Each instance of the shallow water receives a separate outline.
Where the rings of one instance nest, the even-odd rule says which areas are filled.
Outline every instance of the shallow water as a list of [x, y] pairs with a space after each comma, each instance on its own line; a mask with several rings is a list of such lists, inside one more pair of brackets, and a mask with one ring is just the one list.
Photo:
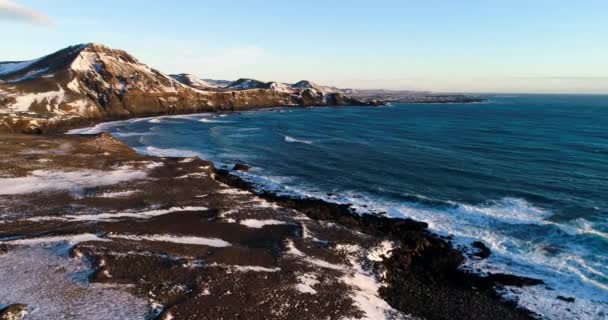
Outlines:
[[[241, 161], [256, 168], [243, 176], [276, 191], [312, 195], [336, 201], [353, 203], [359, 211], [381, 211], [396, 217], [410, 217], [428, 222], [436, 233], [455, 235], [458, 243], [468, 246], [472, 240], [483, 240], [494, 252], [487, 261], [469, 261], [468, 267], [485, 271], [503, 271], [545, 279], [547, 286], [507, 292], [508, 297], [520, 297], [522, 304], [551, 318], [601, 319], [607, 316], [608, 302], [608, 131], [608, 96], [522, 95], [518, 96], [492, 96], [486, 104], [399, 104], [377, 108], [365, 107], [282, 109], [220, 115], [207, 114], [134, 120], [102, 124], [94, 128], [74, 131], [81, 133], [110, 132], [141, 152], [161, 156], [199, 156], [229, 166]], [[555, 298], [559, 295], [577, 297], [576, 303], [567, 303]]]

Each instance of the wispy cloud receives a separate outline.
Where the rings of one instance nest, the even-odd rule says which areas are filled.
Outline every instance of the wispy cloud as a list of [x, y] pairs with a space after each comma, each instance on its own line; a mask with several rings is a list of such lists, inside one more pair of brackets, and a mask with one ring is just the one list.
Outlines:
[[0, 0], [0, 20], [12, 20], [21, 21], [34, 24], [45, 25], [51, 25], [52, 23], [49, 17], [45, 14], [22, 6], [10, 0]]

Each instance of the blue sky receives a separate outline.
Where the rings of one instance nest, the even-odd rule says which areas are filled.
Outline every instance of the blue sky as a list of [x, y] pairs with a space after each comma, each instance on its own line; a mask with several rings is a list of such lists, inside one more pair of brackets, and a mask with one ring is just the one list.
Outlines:
[[290, 82], [302, 79], [343, 87], [404, 89], [469, 92], [535, 92], [608, 93], [608, 1], [519, 0], [423, 1], [413, 0], [335, 1], [229, 1], [161, 1], [125, 0], [121, 1], [39, 0], [0, 0], [1, 60], [21, 60], [35, 58], [72, 44], [94, 42], [127, 50], [142, 61], [166, 73], [189, 72], [205, 78], [232, 79], [243, 77]]

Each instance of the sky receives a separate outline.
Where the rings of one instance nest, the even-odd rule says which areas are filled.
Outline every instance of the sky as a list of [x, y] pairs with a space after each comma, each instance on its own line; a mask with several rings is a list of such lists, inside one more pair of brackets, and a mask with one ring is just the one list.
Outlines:
[[267, 81], [295, 82], [302, 79], [345, 88], [419, 90], [461, 92], [608, 93], [608, 1], [580, 0], [461, 0], [366, 0], [301, 1], [257, 0], [191, 0], [172, 1], [158, 0], [87, 1], [75, 0], [0, 0], [0, 62], [34, 59], [73, 44], [93, 42], [128, 51], [141, 61], [165, 73], [189, 73], [205, 78], [233, 80], [246, 77]]

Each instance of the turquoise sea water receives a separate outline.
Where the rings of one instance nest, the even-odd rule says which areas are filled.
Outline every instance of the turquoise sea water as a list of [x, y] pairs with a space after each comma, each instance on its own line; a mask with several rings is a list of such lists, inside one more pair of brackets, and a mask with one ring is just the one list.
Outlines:
[[[242, 175], [265, 188], [281, 192], [311, 195], [334, 201], [351, 203], [360, 211], [383, 212], [394, 217], [410, 217], [428, 222], [436, 233], [454, 235], [457, 243], [465, 248], [474, 240], [484, 241], [494, 252], [487, 261], [470, 260], [467, 267], [480, 272], [491, 271], [509, 272], [544, 279], [548, 285], [524, 289], [506, 288], [505, 297], [519, 299], [521, 304], [553, 319], [602, 319], [608, 316], [608, 96], [544, 95], [515, 95], [511, 96], [490, 96], [488, 102], [477, 104], [396, 104], [380, 108], [360, 107], [284, 109], [226, 114], [209, 114], [141, 119], [102, 124], [92, 128], [74, 131], [81, 133], [110, 132], [141, 152], [162, 156], [199, 156], [229, 167], [238, 162], [249, 164], [256, 169]], [[573, 304], [555, 298], [559, 295], [577, 298]]]

